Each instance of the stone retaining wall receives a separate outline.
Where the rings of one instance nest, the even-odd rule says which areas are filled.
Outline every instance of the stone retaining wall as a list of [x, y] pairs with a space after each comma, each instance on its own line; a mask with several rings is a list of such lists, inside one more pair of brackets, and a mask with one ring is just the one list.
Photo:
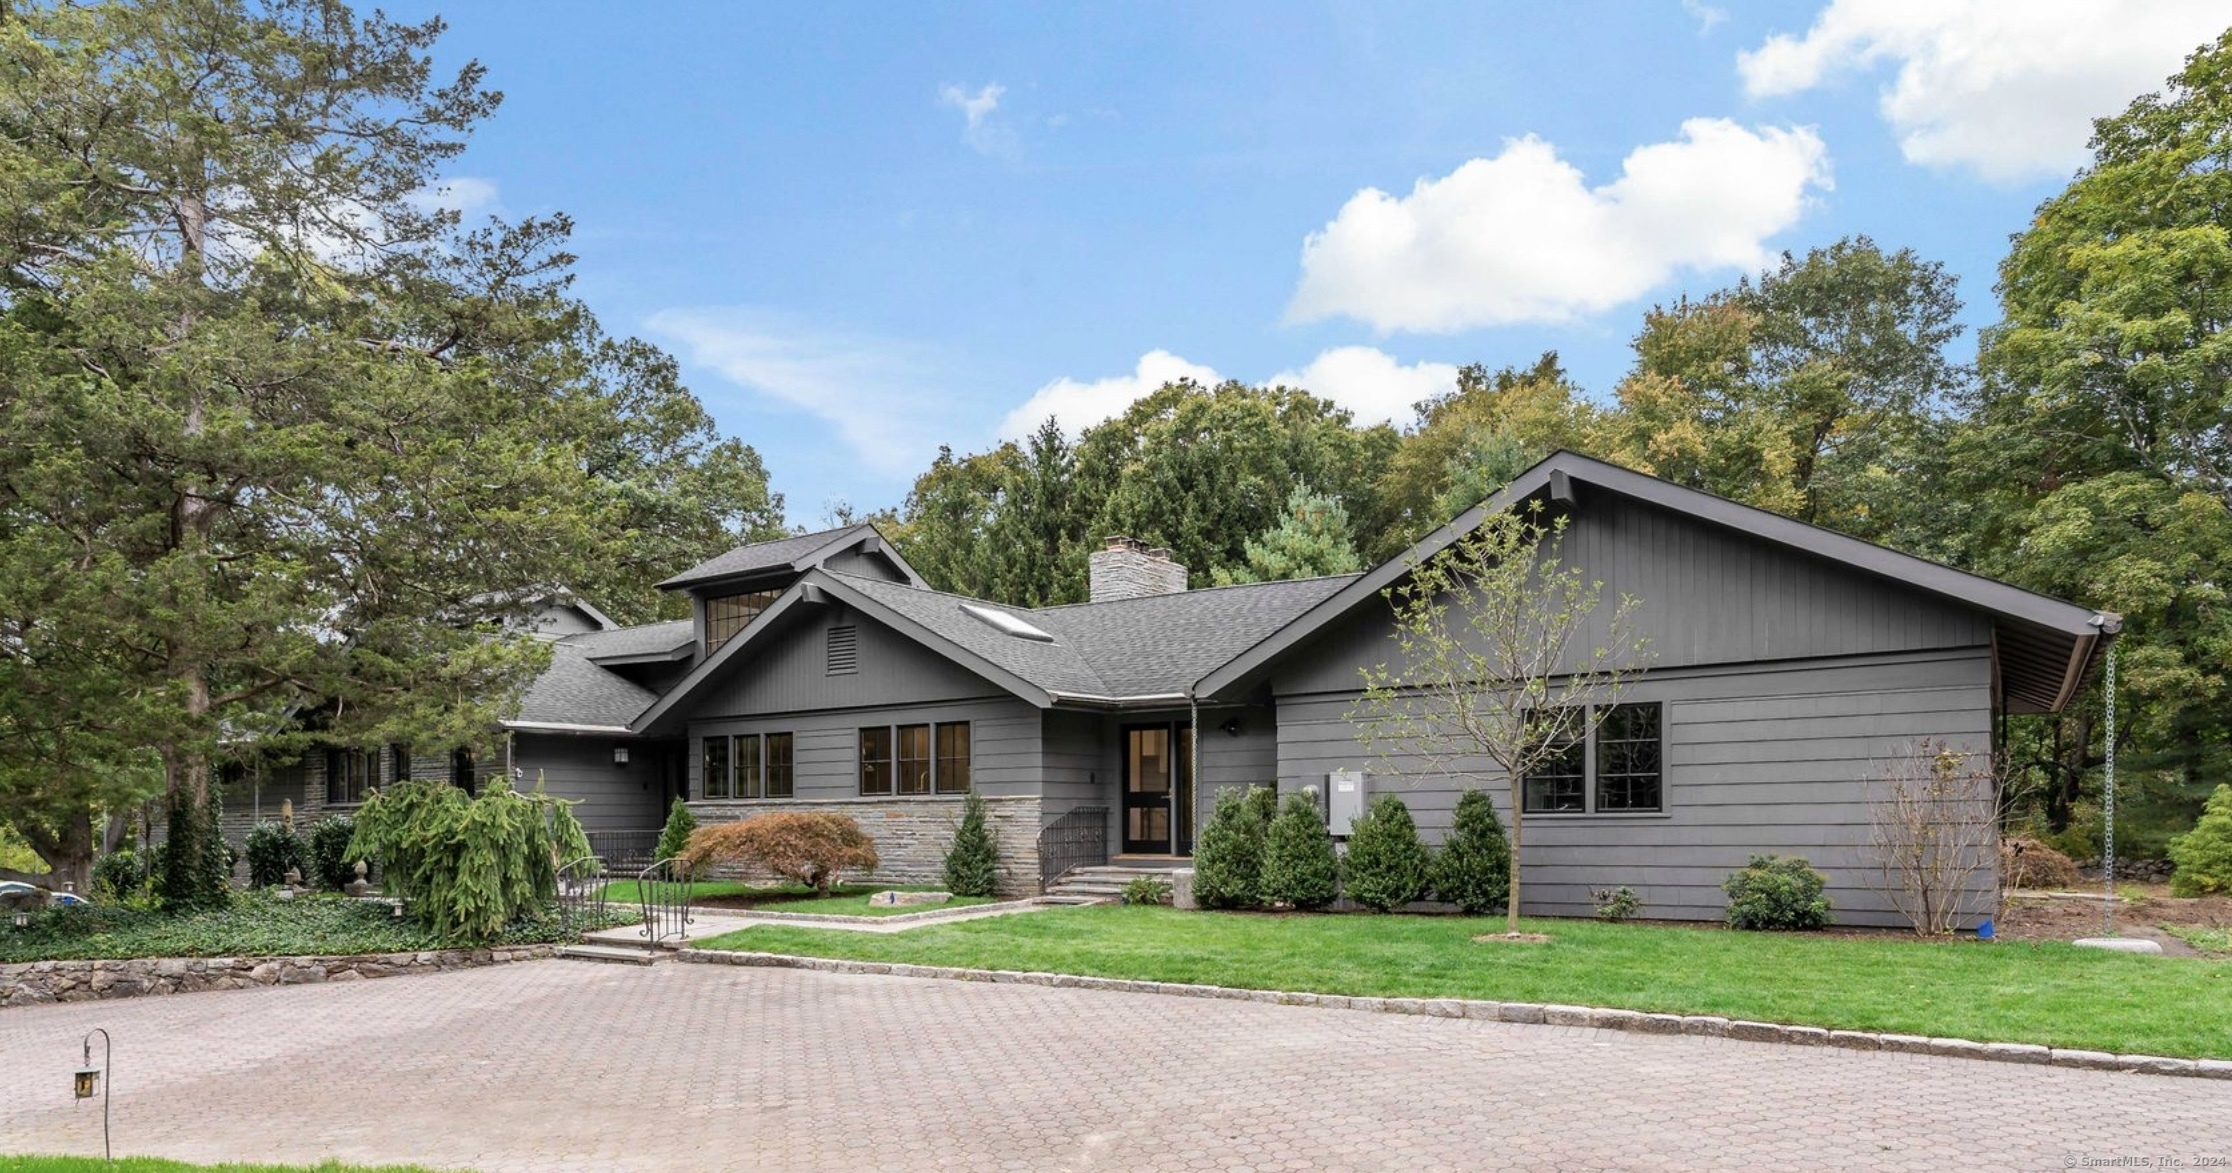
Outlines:
[[552, 956], [555, 946], [535, 945], [500, 949], [463, 949], [366, 955], [41, 961], [0, 966], [0, 1008], [54, 1002], [68, 1002], [252, 987], [350, 981], [457, 970]]
[[[836, 813], [851, 816], [874, 841], [882, 864], [870, 877], [844, 876], [847, 881], [866, 879], [893, 884], [931, 884], [943, 881], [943, 860], [961, 816], [962, 796], [903, 798], [722, 801], [697, 799], [688, 805], [701, 825], [731, 822], [776, 812]], [[999, 853], [996, 895], [1018, 897], [1037, 894], [1039, 885], [1037, 850], [1041, 807], [1038, 797], [986, 797], [987, 819]]]

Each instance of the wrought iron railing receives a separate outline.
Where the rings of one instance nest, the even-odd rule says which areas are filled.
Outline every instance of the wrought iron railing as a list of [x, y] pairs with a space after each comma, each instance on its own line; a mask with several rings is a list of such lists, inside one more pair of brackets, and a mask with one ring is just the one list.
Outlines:
[[637, 871], [658, 861], [657, 847], [663, 832], [658, 829], [645, 830], [607, 830], [586, 832], [592, 852], [612, 874], [624, 874]]
[[1068, 872], [1079, 867], [1106, 865], [1109, 859], [1107, 833], [1109, 809], [1105, 807], [1080, 807], [1067, 812], [1042, 829], [1038, 842], [1042, 889], [1052, 885]]
[[650, 864], [638, 873], [637, 891], [642, 914], [642, 934], [647, 945], [657, 946], [669, 938], [685, 939], [692, 920], [690, 905], [695, 870], [684, 861], [670, 858]]
[[605, 927], [607, 920], [607, 890], [609, 886], [609, 872], [596, 856], [583, 856], [567, 863], [558, 870], [557, 881], [558, 910], [562, 929], [571, 937]]

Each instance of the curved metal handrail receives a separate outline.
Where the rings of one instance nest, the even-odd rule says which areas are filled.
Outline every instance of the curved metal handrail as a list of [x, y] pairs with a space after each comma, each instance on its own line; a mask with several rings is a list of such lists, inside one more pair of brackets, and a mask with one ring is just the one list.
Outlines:
[[596, 856], [590, 855], [571, 860], [557, 870], [556, 891], [561, 927], [569, 936], [578, 936], [593, 929], [604, 927], [607, 917], [609, 878], [603, 862]]
[[694, 922], [691, 913], [691, 892], [695, 869], [688, 862], [669, 856], [641, 870], [637, 882], [637, 893], [643, 916], [641, 933], [648, 945], [656, 946], [670, 937], [680, 940], [687, 938], [689, 926]]

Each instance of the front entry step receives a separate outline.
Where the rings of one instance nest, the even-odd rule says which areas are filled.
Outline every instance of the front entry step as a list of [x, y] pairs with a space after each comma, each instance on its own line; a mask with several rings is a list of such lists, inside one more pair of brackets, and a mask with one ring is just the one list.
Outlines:
[[632, 947], [595, 944], [567, 945], [558, 951], [558, 957], [612, 964], [623, 964], [649, 966], [667, 955], [666, 951]]
[[1091, 866], [1074, 869], [1046, 889], [1046, 896], [1078, 903], [1116, 902], [1120, 900], [1124, 887], [1135, 879], [1146, 878], [1168, 880], [1172, 871], [1191, 864], [1191, 860], [1175, 860], [1165, 866], [1111, 865]]

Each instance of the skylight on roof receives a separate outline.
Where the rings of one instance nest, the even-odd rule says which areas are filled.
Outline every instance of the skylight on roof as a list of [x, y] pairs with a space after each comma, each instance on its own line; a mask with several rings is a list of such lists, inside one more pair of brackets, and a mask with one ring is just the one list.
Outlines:
[[962, 603], [959, 608], [964, 612], [993, 628], [1012, 637], [1038, 642], [1051, 643], [1056, 641], [1054, 636], [1009, 613], [972, 604]]

